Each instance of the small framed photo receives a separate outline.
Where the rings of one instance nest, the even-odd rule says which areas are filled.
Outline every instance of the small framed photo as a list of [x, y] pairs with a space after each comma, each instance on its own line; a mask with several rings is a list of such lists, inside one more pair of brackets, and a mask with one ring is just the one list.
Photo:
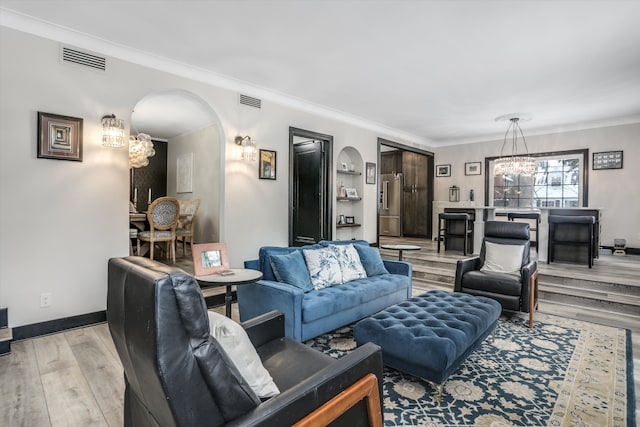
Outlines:
[[47, 113], [42, 112], [38, 112], [37, 158], [44, 158], [77, 161], [82, 162], [83, 122], [83, 118], [78, 118]]
[[346, 197], [349, 198], [358, 198], [358, 196], [356, 188], [346, 188]]
[[442, 165], [436, 165], [436, 177], [450, 177], [451, 175], [451, 165], [449, 164], [444, 164]]
[[366, 165], [366, 184], [375, 184], [376, 182], [376, 165], [375, 163], [367, 162]]
[[204, 276], [229, 271], [229, 265], [226, 246], [225, 243], [205, 243], [201, 244], [193, 244], [193, 261], [195, 273], [195, 276]]
[[623, 169], [623, 151], [609, 151], [607, 152], [601, 152], [593, 153], [592, 170], [616, 169]]
[[276, 180], [276, 151], [267, 150], [259, 149], [259, 179], [267, 179]]
[[346, 223], [347, 224], [355, 224], [355, 221], [354, 216], [347, 216], [345, 217]]
[[466, 163], [465, 164], [465, 175], [469, 176], [470, 175], [481, 175], [481, 162], [468, 162]]

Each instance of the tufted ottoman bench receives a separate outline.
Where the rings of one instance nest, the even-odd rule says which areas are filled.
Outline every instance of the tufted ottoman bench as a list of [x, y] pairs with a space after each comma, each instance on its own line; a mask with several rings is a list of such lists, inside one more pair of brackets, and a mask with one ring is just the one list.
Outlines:
[[357, 323], [354, 328], [354, 336], [358, 346], [370, 341], [381, 346], [385, 365], [435, 383], [437, 393], [436, 397], [439, 405], [444, 382], [496, 327], [502, 308], [497, 301], [484, 297], [434, 290], [389, 307]]

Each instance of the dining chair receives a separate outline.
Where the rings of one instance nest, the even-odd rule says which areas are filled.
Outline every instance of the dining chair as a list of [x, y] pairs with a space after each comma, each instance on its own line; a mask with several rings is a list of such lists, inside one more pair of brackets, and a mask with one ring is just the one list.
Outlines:
[[154, 259], [154, 248], [156, 243], [162, 242], [166, 242], [168, 247], [167, 252], [171, 254], [173, 263], [175, 263], [175, 253], [176, 231], [179, 217], [180, 207], [177, 199], [170, 197], [160, 197], [152, 202], [147, 212], [147, 217], [149, 224], [149, 230], [141, 231], [137, 233], [137, 250], [140, 254], [141, 246], [141, 241], [149, 242], [150, 250], [150, 259]]
[[186, 255], [186, 241], [189, 239], [191, 250], [193, 254], [193, 239], [195, 222], [201, 200], [199, 199], [190, 199], [180, 200], [180, 214], [178, 227], [176, 231], [176, 238], [182, 241], [183, 255]]

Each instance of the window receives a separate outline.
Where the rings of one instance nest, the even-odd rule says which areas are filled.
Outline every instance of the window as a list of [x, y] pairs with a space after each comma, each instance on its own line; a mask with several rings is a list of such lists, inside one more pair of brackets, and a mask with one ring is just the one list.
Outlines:
[[487, 176], [486, 185], [490, 187], [486, 193], [492, 195], [492, 205], [499, 208], [515, 209], [544, 208], [575, 208], [587, 205], [587, 180], [588, 168], [584, 166], [587, 164], [588, 150], [578, 150], [556, 153], [548, 153], [532, 154], [531, 156], [536, 158], [536, 173], [532, 175], [519, 175], [493, 176], [493, 158], [486, 158], [486, 170], [492, 171]]

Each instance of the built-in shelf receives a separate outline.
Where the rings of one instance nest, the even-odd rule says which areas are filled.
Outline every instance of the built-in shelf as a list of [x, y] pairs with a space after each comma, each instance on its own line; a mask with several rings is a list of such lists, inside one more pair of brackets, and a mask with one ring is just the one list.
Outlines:
[[361, 197], [337, 197], [337, 201], [357, 201], [361, 200]]
[[358, 171], [347, 171], [338, 169], [337, 172], [338, 174], [353, 175], [362, 175], [362, 173]]
[[337, 223], [336, 228], [348, 228], [359, 227], [362, 225], [360, 224], [338, 224]]

